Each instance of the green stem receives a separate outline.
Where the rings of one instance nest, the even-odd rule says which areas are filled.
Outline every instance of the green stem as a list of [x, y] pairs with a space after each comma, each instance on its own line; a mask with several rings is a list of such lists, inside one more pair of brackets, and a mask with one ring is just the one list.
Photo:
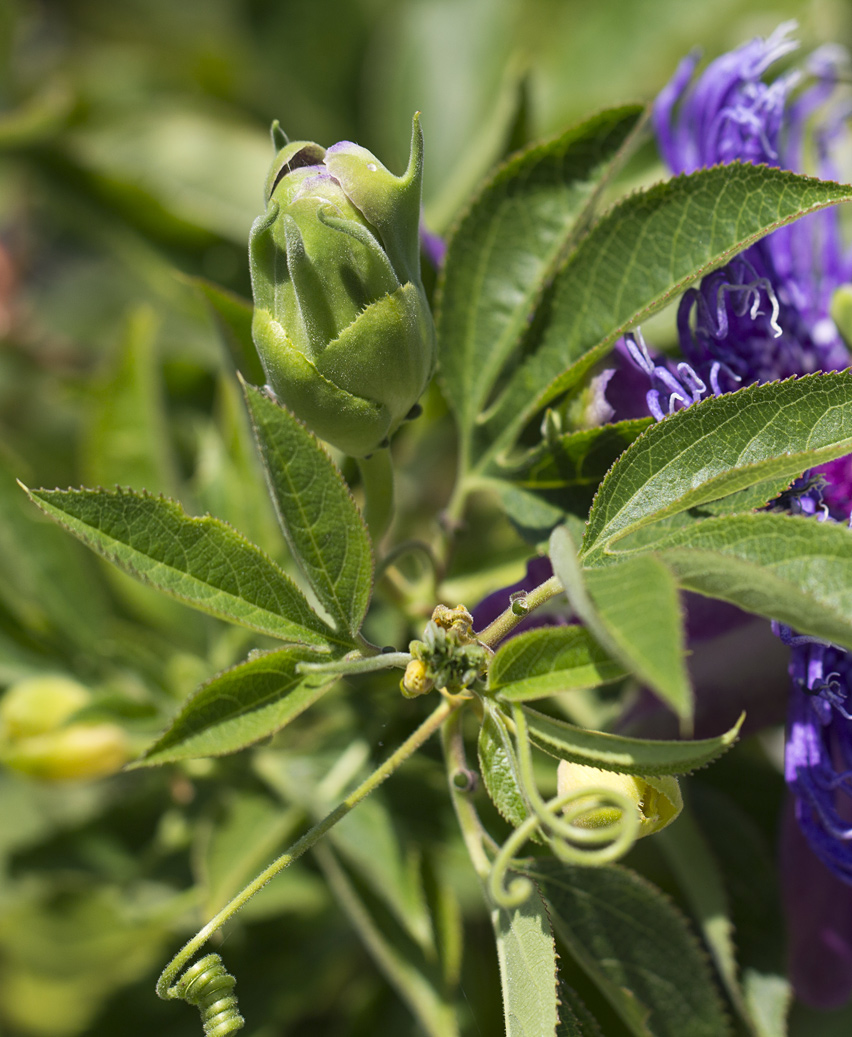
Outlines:
[[324, 673], [357, 674], [373, 672], [395, 667], [405, 669], [412, 657], [410, 653], [404, 652], [388, 652], [364, 658], [352, 659], [345, 658], [325, 663], [301, 663], [297, 665], [297, 673]]
[[465, 778], [471, 773], [467, 765], [459, 714], [455, 714], [442, 728], [442, 743], [447, 767], [451, 797], [462, 835], [476, 874], [483, 881], [487, 880], [491, 870], [491, 861], [485, 851], [485, 843], [491, 841], [483, 827], [468, 792], [455, 783], [459, 776]]
[[552, 576], [545, 582], [526, 594], [523, 599], [526, 611], [519, 613], [514, 612], [514, 606], [510, 606], [477, 636], [478, 640], [487, 645], [491, 648], [501, 640], [525, 618], [528, 614], [551, 598], [563, 592], [564, 588], [558, 577]]
[[374, 545], [378, 545], [389, 528], [394, 512], [394, 472], [390, 449], [376, 449], [369, 457], [357, 459], [363, 489], [365, 497], [364, 518]]
[[445, 697], [440, 704], [393, 754], [345, 799], [254, 879], [200, 930], [174, 957], [161, 974], [155, 990], [161, 999], [180, 998], [181, 994], [177, 987], [172, 985], [176, 976], [211, 936], [221, 927], [273, 878], [312, 847], [340, 820], [393, 773], [440, 728], [443, 723], [467, 700]]

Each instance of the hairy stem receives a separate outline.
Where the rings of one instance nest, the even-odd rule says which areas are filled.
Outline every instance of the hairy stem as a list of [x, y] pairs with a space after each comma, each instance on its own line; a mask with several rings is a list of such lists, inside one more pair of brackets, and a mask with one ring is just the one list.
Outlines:
[[564, 588], [558, 577], [552, 576], [546, 581], [526, 594], [523, 599], [525, 611], [516, 613], [514, 604], [508, 608], [481, 632], [477, 634], [478, 640], [492, 648], [513, 629], [531, 612], [553, 597], [563, 592]]
[[157, 995], [164, 999], [181, 998], [180, 990], [173, 984], [176, 976], [211, 936], [221, 927], [273, 878], [312, 847], [340, 820], [399, 768], [415, 751], [421, 747], [466, 700], [445, 696], [440, 704], [389, 758], [336, 807], [264, 870], [203, 927], [175, 956], [162, 972], [156, 987]]

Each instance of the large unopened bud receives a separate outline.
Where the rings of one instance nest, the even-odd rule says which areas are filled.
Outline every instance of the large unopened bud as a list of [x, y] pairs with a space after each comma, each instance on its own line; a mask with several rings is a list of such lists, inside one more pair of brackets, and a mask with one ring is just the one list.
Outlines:
[[385, 442], [409, 413], [431, 378], [435, 359], [434, 327], [420, 278], [419, 229], [423, 147], [419, 121], [415, 115], [408, 168], [401, 177], [394, 176], [367, 150], [346, 140], [326, 149], [313, 142], [288, 142], [275, 124], [272, 137], [278, 149], [266, 186], [267, 211], [254, 222], [250, 238], [250, 261], [254, 299], [253, 336], [269, 385], [281, 401], [323, 439], [354, 456], [364, 456]]
[[588, 791], [589, 808], [573, 822], [582, 827], [606, 827], [619, 821], [622, 811], [614, 806], [597, 806], [598, 797], [610, 790], [635, 805], [639, 821], [638, 838], [660, 830], [673, 821], [682, 810], [683, 802], [677, 779], [671, 776], [644, 777], [600, 769], [563, 760], [559, 764], [557, 772], [557, 787], [559, 796], [576, 791], [578, 798], [571, 807], [583, 807], [582, 792]]

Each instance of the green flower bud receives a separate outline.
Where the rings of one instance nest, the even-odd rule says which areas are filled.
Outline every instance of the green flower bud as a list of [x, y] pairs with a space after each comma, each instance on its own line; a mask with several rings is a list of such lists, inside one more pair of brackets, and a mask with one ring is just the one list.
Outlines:
[[563, 760], [559, 764], [557, 772], [558, 795], [589, 790], [590, 809], [573, 823], [583, 827], [606, 827], [618, 821], [622, 812], [616, 807], [593, 807], [594, 792], [610, 790], [623, 796], [635, 805], [639, 819], [639, 838], [663, 829], [676, 818], [682, 810], [683, 802], [677, 779], [671, 776], [644, 777], [600, 769]]
[[422, 135], [415, 115], [408, 168], [401, 177], [394, 176], [366, 149], [345, 140], [327, 149], [309, 141], [288, 143], [275, 124], [272, 137], [278, 148], [266, 185], [267, 212], [255, 221], [250, 236], [250, 261], [254, 299], [253, 336], [269, 385], [279, 399], [323, 439], [353, 456], [364, 456], [379, 446], [399, 427], [429, 382], [435, 362], [434, 327], [420, 278], [419, 227], [422, 168]]

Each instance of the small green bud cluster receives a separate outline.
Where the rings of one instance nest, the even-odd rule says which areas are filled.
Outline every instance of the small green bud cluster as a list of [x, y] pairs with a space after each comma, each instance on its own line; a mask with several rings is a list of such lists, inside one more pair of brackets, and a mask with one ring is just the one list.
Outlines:
[[0, 700], [0, 762], [11, 769], [47, 781], [96, 778], [116, 772], [129, 760], [130, 748], [126, 733], [118, 725], [107, 722], [75, 721], [73, 717], [92, 702], [92, 694], [86, 687], [66, 677], [51, 675], [24, 679], [11, 686]]
[[409, 649], [413, 657], [406, 670], [401, 683], [401, 690], [406, 697], [413, 697], [427, 693], [435, 687], [444, 689], [451, 694], [458, 694], [485, 672], [490, 655], [489, 649], [478, 641], [473, 632], [471, 615], [461, 604], [454, 609], [438, 604], [424, 632], [423, 639], [410, 642]]
[[394, 176], [367, 150], [347, 140], [326, 149], [313, 142], [288, 142], [275, 124], [272, 138], [278, 149], [266, 184], [266, 212], [255, 221], [250, 235], [250, 261], [254, 299], [253, 336], [269, 385], [277, 398], [324, 440], [353, 456], [364, 456], [385, 443], [412, 410], [431, 377], [435, 361], [434, 327], [420, 277], [419, 230], [423, 148], [419, 122], [415, 115], [408, 170], [400, 177]]

